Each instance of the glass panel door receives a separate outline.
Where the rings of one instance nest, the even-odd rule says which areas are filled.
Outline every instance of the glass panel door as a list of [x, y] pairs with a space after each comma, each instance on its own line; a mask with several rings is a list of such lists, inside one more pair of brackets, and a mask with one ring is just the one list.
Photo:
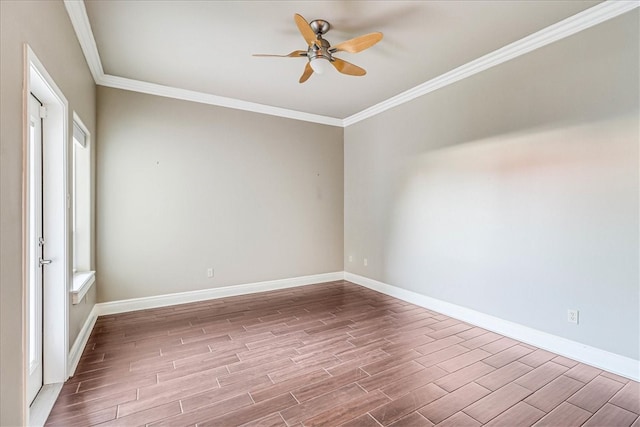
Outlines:
[[28, 261], [27, 284], [28, 311], [27, 315], [28, 347], [28, 372], [27, 391], [29, 404], [33, 401], [42, 386], [43, 376], [42, 339], [43, 334], [42, 315], [43, 289], [43, 266], [42, 262], [44, 249], [43, 226], [42, 137], [42, 120], [40, 116], [41, 103], [31, 94], [28, 111], [29, 117], [29, 130], [28, 141], [27, 210], [28, 214], [27, 223], [27, 257]]

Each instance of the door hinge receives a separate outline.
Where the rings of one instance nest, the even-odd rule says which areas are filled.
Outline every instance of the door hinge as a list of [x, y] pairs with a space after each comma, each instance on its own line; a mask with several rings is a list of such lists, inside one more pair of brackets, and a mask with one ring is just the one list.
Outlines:
[[39, 109], [39, 115], [41, 119], [43, 119], [47, 118], [47, 110], [46, 106], [42, 105]]

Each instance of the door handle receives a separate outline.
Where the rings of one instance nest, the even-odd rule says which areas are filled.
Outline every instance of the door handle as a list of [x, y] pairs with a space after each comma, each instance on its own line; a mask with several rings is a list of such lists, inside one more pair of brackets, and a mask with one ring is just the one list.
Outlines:
[[43, 265], [47, 265], [52, 263], [52, 260], [45, 259], [39, 258], [39, 266], [42, 267]]

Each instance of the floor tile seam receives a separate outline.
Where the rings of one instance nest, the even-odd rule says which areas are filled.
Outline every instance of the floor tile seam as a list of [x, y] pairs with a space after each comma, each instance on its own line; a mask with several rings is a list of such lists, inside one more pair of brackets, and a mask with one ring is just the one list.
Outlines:
[[[563, 403], [566, 402], [574, 395], [584, 388], [587, 385], [583, 383], [581, 387], [571, 394], [553, 406], [552, 408], [548, 410], [541, 408], [530, 402], [523, 402], [525, 403], [547, 413], [551, 412]], [[523, 400], [527, 399], [532, 396], [557, 379], [561, 377], [559, 376], [534, 392]], [[573, 404], [577, 407], [578, 405]], [[583, 409], [585, 408], [580, 408]]]
[[[405, 414], [405, 416], [411, 413], [411, 412], [415, 412], [418, 411], [424, 407], [437, 401], [451, 394], [444, 389], [437, 385], [432, 382], [425, 384], [415, 389], [404, 395], [405, 396], [418, 390], [419, 389], [425, 388], [430, 385], [434, 386], [437, 389], [445, 393], [441, 395], [441, 396], [426, 403], [422, 404], [418, 407], [412, 411], [407, 414]], [[394, 399], [391, 400], [394, 401]]]
[[[484, 396], [472, 403], [459, 410], [459, 412], [463, 412], [470, 417], [477, 421], [482, 425], [488, 423], [521, 402], [528, 403], [523, 401], [536, 392], [528, 389], [526, 387], [520, 386], [521, 387], [529, 392], [529, 393], [511, 405], [500, 412], [490, 419], [485, 422], [483, 422], [475, 418], [470, 414], [464, 411], [467, 409], [482, 399], [483, 399], [500, 390], [513, 382], [510, 382], [505, 385], [490, 393]], [[474, 385], [475, 384], [486, 389], [486, 388], [479, 384], [474, 381]]]
[[[87, 415], [87, 414], [91, 414], [102, 411], [112, 408], [116, 409], [117, 414], [117, 407], [122, 404], [128, 402], [124, 402], [112, 405], [105, 408], [94, 409], [87, 412], [82, 411], [75, 414], [69, 414], [65, 411], [58, 414], [55, 414], [54, 418], [59, 418], [52, 422], [60, 423], [68, 420], [74, 418]], [[131, 402], [136, 400], [132, 400]], [[72, 406], [74, 405], [69, 405]], [[65, 408], [67, 407], [62, 407]]]
[[[629, 384], [633, 385], [633, 383], [635, 383], [639, 390], [640, 393], [640, 384], [633, 381], [632, 383], [628, 383], [624, 384], [619, 382], [617, 383], [623, 384], [623, 387], [618, 390], [609, 400], [608, 403], [610, 403], [611, 399], [614, 399], [618, 394], [622, 393], [625, 388], [629, 386]], [[635, 413], [637, 413], [634, 411], [630, 411]], [[640, 415], [640, 413], [637, 414]], [[615, 405], [618, 406], [620, 405]], [[622, 408], [625, 409], [627, 408]]]
[[[473, 401], [467, 404], [464, 408], [460, 408], [446, 418], [441, 420], [437, 423], [428, 418], [425, 414], [419, 412], [423, 408], [428, 405], [436, 403], [441, 399], [445, 398], [455, 392], [448, 392], [444, 389], [438, 386], [442, 390], [446, 392], [446, 394], [431, 402], [427, 404], [422, 406], [418, 409], [415, 410], [421, 414], [421, 415], [426, 418], [435, 425], [443, 422], [447, 419], [459, 412], [463, 412], [467, 408], [492, 393], [492, 391], [478, 384], [474, 383], [478, 386], [490, 392], [479, 397]], [[476, 420], [482, 424], [480, 421]], [[516, 402], [516, 404], [518, 403], [520, 402]], [[458, 390], [461, 388], [457, 389]]]
[[[608, 401], [599, 408], [592, 414], [595, 415], [596, 415], [598, 411], [602, 410], [607, 404], [614, 406], [619, 409], [623, 410], [632, 414], [636, 415], [636, 420], [639, 416], [640, 418], [640, 414], [628, 409], [615, 404]], [[573, 405], [576, 406], [578, 405]]]
[[[370, 411], [355, 418], [357, 418], [367, 415], [376, 422], [376, 424], [380, 427], [385, 427], [384, 425], [379, 422], [376, 418], [371, 415], [371, 409]], [[411, 413], [407, 414], [406, 413], [405, 417], [411, 414]], [[349, 421], [347, 421], [347, 423], [351, 421], [353, 420], [353, 419]], [[343, 425], [346, 424], [346, 423], [343, 423]], [[376, 409], [378, 408], [373, 408]]]
[[267, 373], [266, 375], [269, 380], [270, 380], [272, 384], [270, 385], [274, 385], [276, 384], [271, 377], [271, 373]]
[[[565, 401], [562, 402], [561, 405], [564, 404], [572, 406], [582, 411], [584, 411], [590, 414], [590, 416], [589, 418], [595, 414], [595, 412], [592, 412], [580, 407], [565, 400]], [[549, 411], [546, 416], [552, 413], [553, 411]], [[560, 404], [558, 407], [554, 408], [554, 411], [560, 406]]]
[[[181, 397], [177, 399], [180, 403], [180, 406], [182, 410], [182, 414], [195, 414], [202, 410], [211, 409], [209, 408], [213, 407], [218, 404], [223, 403], [236, 398], [245, 394], [249, 395], [249, 397], [252, 401], [252, 403], [238, 408], [228, 410], [222, 413], [214, 416], [216, 417], [222, 416], [230, 412], [256, 404], [249, 392], [245, 391], [238, 391], [236, 393], [221, 400], [217, 400], [217, 401], [193, 408], [190, 410], [184, 410], [182, 401], [199, 395], [195, 394], [184, 397]], [[165, 405], [176, 402], [176, 400], [172, 400], [163, 404], [154, 406], [154, 408], [160, 406]]]
[[[123, 379], [118, 382], [103, 384], [99, 386], [92, 388], [84, 390], [79, 390], [82, 383], [83, 382], [79, 382], [77, 388], [75, 392], [62, 395], [63, 396], [67, 396], [82, 395], [86, 393], [96, 392], [96, 390], [100, 390], [110, 386], [114, 386], [123, 385], [127, 383], [127, 379]], [[147, 373], [148, 377], [142, 379], [150, 378], [152, 375], [156, 375], [156, 383], [157, 385], [157, 375], [159, 374], [155, 374]], [[95, 400], [102, 397], [89, 399], [87, 400], [90, 401]], [[118, 394], [116, 391], [112, 394]], [[107, 392], [107, 396], [111, 395]]]
[[[470, 382], [466, 385], [468, 385], [472, 383], [476, 386], [488, 391], [490, 393], [488, 393], [484, 396], [477, 400], [479, 400], [500, 389], [494, 390], [492, 390], [480, 384], [478, 384], [475, 380]], [[528, 396], [522, 399], [520, 400], [522, 400], [526, 399]]]
[[[590, 383], [597, 378], [601, 376], [601, 374], [600, 373], [596, 375], [596, 376], [585, 382], [584, 380], [571, 375], [567, 375], [567, 373], [573, 368], [569, 368], [568, 370], [563, 373], [563, 375], [567, 376], [567, 377], [580, 382], [586, 385]], [[616, 382], [620, 384], [624, 384], [620, 382], [612, 379], [611, 380]], [[611, 378], [604, 377], [603, 378], [609, 379]], [[553, 362], [556, 363], [558, 362]], [[605, 371], [600, 371], [603, 372]]]
[[[630, 383], [640, 384], [638, 381], [635, 381], [610, 372], [606, 371], [603, 370], [599, 375], [609, 379], [611, 379], [618, 382], [623, 384], [626, 385]], [[604, 374], [608, 374], [610, 376], [608, 376]]]
[[581, 425], [584, 425], [590, 420], [596, 416], [597, 410], [595, 413], [591, 414], [590, 415]]
[[[493, 417], [485, 422], [483, 422], [477, 419], [470, 414], [464, 411], [470, 406], [474, 404], [469, 405], [464, 408], [459, 410], [458, 412], [462, 412], [482, 425], [488, 424], [490, 422], [504, 413], [510, 409], [514, 406], [523, 401], [524, 400], [519, 400], [521, 401], [516, 402]], [[452, 416], [455, 415], [454, 413]]]
[[543, 384], [533, 390], [526, 386], [517, 382], [519, 379], [535, 371], [536, 368], [532, 369], [534, 370], [529, 371], [520, 377], [512, 381], [511, 382], [515, 383], [520, 386], [532, 391], [532, 392], [536, 392], [552, 382], [564, 374], [564, 372], [549, 379]]
[[[379, 372], [375, 373], [371, 373], [367, 371], [363, 366], [359, 367], [359, 369], [363, 370], [370, 377], [372, 377], [384, 374], [391, 370], [396, 369], [401, 366], [406, 364], [410, 364], [412, 362], [420, 364], [416, 361], [413, 359], [409, 359], [411, 360], [406, 360], [401, 362], [397, 365], [392, 366], [385, 369]], [[400, 378], [404, 378], [407, 376], [404, 376]], [[423, 366], [423, 368], [427, 368], [425, 367]], [[392, 357], [394, 356], [389, 356]], [[372, 362], [375, 363], [377, 362]]]
[[610, 400], [606, 402], [595, 412], [597, 412], [603, 408], [604, 406], [608, 404], [636, 415], [640, 417], [640, 413], [634, 411], [623, 407], [617, 404], [613, 403]]
[[466, 355], [477, 349], [472, 349], [468, 351], [463, 353], [462, 353], [444, 361], [443, 361], [431, 366], [435, 366], [445, 371], [449, 375], [453, 374], [461, 370], [480, 362], [484, 363], [495, 370], [491, 372], [494, 372], [499, 369], [512, 363], [513, 361], [508, 363], [505, 365], [498, 367], [496, 367], [484, 361], [492, 355], [490, 355], [485, 357], [481, 359], [476, 360], [466, 365], [460, 367], [452, 371], [448, 371], [448, 370], [440, 366], [439, 365], [453, 359], [454, 358]]
[[637, 416], [633, 421], [631, 425], [633, 426], [638, 424], [635, 423], [640, 423], [640, 415], [636, 414]]
[[[569, 403], [582, 409], [586, 411], [594, 413], [603, 407], [606, 403], [610, 403], [609, 401], [619, 392], [624, 388], [624, 385], [618, 390], [609, 398], [594, 412], [591, 411], [575, 403], [569, 402], [570, 399], [574, 397], [574, 396], [585, 388], [596, 380], [600, 375], [596, 376], [586, 383], [582, 383], [585, 385], [570, 396], [565, 399], [565, 402]], [[571, 377], [568, 377], [581, 382], [583, 382], [579, 380]], [[622, 383], [616, 382], [620, 385]], [[602, 377], [605, 378], [607, 377]]]
[[144, 406], [140, 409], [123, 416], [120, 416], [120, 406], [123, 404], [118, 404], [117, 407], [116, 418], [114, 419], [120, 419], [129, 416], [134, 415], [141, 412], [160, 407], [161, 406], [168, 405], [177, 402], [179, 403], [181, 409], [181, 413], [183, 413], [182, 408], [182, 399], [178, 398], [177, 399], [173, 399], [169, 401], [157, 404], [158, 405], [148, 407]]
[[[370, 393], [362, 387], [358, 382], [359, 381], [355, 381], [346, 385], [354, 384], [360, 388], [360, 390], [364, 391], [367, 395], [368, 394]], [[379, 389], [375, 389], [378, 390], [383, 394], [385, 393], [381, 390]], [[366, 378], [371, 378], [371, 376], [370, 376]], [[376, 390], [371, 390], [374, 391]], [[343, 387], [345, 387], [344, 385]]]
[[[338, 405], [335, 405], [330, 408], [319, 413], [311, 417], [304, 419], [300, 422], [303, 426], [306, 426], [305, 421], [315, 418], [322, 414], [330, 411]], [[364, 390], [365, 394], [364, 396], [356, 396], [352, 398], [348, 399], [344, 402], [345, 404], [350, 402], [355, 401], [363, 397], [376, 391], [381, 392], [377, 389], [371, 391], [371, 393]], [[390, 402], [381, 403], [377, 406], [370, 409], [370, 411], [374, 410]], [[361, 414], [357, 416], [352, 418], [351, 418], [343, 423], [342, 424], [349, 422], [358, 417], [365, 414]], [[342, 386], [345, 387], [347, 386]], [[329, 392], [324, 395], [329, 393]]]
[[562, 377], [564, 377], [578, 382], [581, 384], [579, 388], [573, 393], [564, 400], [569, 400], [573, 395], [577, 393], [591, 383], [592, 380], [585, 383], [584, 381], [580, 381], [579, 379], [568, 376], [566, 372], [563, 372], [563, 373], [559, 375], [537, 390], [539, 390], [545, 387]]
[[[416, 390], [416, 389], [411, 390], [404, 394], [398, 397], [394, 398], [385, 392], [384, 392], [383, 388], [379, 388], [375, 390], [377, 390], [380, 391], [383, 395], [389, 398], [392, 402], [401, 398]], [[356, 385], [366, 392], [363, 387], [359, 385], [361, 384], [356, 383]]]
[[[319, 399], [328, 395], [336, 391], [347, 387], [354, 384], [361, 388], [365, 395], [370, 393], [360, 387], [357, 383], [353, 382], [351, 383], [345, 384], [314, 397], [303, 401], [299, 401], [293, 393], [295, 390], [289, 392], [298, 404], [290, 406], [281, 410], [282, 411], [292, 408], [298, 405], [303, 405], [307, 404], [312, 401]], [[302, 420], [294, 425], [300, 424], [304, 425], [304, 422], [321, 414], [329, 411], [333, 409], [341, 403], [335, 405], [316, 414], [311, 417]], [[362, 396], [354, 396], [342, 402], [344, 404], [360, 398]]]
[[[514, 378], [510, 380], [507, 384], [510, 383], [514, 383], [522, 377], [533, 371], [535, 368], [532, 367], [523, 363], [526, 366], [532, 369], [522, 372], [521, 374]], [[510, 365], [511, 364], [508, 364], [500, 368], [494, 368], [490, 365], [486, 365], [492, 367], [494, 370], [480, 377], [473, 381], [479, 380], [487, 376], [491, 375], [504, 368]], [[501, 386], [497, 388], [501, 388], [503, 386]], [[513, 363], [518, 361], [513, 361], [515, 362], [510, 362]], [[545, 386], [540, 387], [541, 388]], [[521, 363], [523, 362], [518, 362]]]

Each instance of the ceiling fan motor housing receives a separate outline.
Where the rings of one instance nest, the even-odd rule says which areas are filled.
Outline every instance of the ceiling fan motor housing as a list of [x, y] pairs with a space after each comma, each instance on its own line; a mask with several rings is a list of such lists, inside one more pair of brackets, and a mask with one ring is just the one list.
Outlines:
[[330, 47], [330, 43], [319, 35], [317, 41], [321, 44], [315, 43], [309, 47], [308, 52], [308, 56], [311, 61], [318, 58], [323, 58], [332, 61], [333, 59], [331, 54], [329, 51]]

